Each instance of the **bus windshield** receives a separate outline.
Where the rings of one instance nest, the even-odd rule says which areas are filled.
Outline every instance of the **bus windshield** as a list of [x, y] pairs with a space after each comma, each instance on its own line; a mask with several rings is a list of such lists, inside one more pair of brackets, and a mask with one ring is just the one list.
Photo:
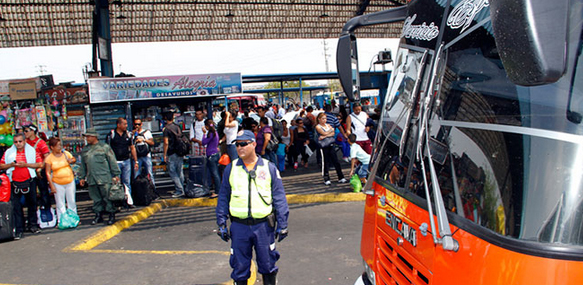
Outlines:
[[[417, 46], [411, 41], [403, 40], [397, 55], [383, 110], [377, 147], [387, 140], [382, 150], [376, 149], [374, 156], [381, 160], [375, 178], [406, 198], [421, 201], [426, 198], [422, 178], [421, 168], [413, 153], [418, 144], [420, 94], [433, 94], [434, 98], [429, 119], [429, 146], [436, 169], [442, 195], [447, 209], [495, 235], [562, 246], [583, 246], [583, 70], [581, 26], [579, 22], [570, 30], [567, 69], [563, 77], [555, 83], [532, 87], [519, 86], [510, 82], [500, 59], [491, 31], [491, 22], [483, 21], [458, 38], [445, 41], [443, 52], [435, 63], [437, 67], [432, 72], [422, 66], [434, 61], [436, 51]], [[431, 91], [428, 83], [431, 77], [438, 78]], [[422, 60], [424, 52], [429, 55], [426, 64]], [[417, 81], [422, 83], [415, 93]]]

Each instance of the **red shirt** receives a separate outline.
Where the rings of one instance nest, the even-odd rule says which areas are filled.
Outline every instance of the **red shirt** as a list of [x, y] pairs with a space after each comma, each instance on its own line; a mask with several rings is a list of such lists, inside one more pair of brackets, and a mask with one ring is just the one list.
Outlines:
[[35, 145], [37, 142], [38, 140], [38, 143], [35, 149], [37, 154], [40, 154], [40, 157], [43, 158], [45, 157], [45, 154], [48, 155], [50, 151], [45, 141], [37, 137], [36, 140], [30, 140], [26, 139], [26, 141], [30, 146], [35, 147]]
[[[15, 167], [12, 173], [12, 181], [15, 181], [20, 182], [25, 181], [31, 178], [28, 168], [24, 167]], [[17, 150], [16, 158], [16, 162], [26, 162], [26, 156], [24, 150], [20, 151], [21, 150]], [[36, 163], [42, 163], [42, 160], [43, 161], [38, 152], [36, 152]], [[3, 156], [0, 160], [0, 164], [7, 164], [5, 160], [5, 155], [3, 155]]]

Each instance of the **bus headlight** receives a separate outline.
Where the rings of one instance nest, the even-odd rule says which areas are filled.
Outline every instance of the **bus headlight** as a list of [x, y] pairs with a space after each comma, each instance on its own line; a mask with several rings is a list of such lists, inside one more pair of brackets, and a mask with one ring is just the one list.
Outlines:
[[[364, 267], [365, 268], [365, 272], [368, 278], [369, 283], [368, 284], [376, 285], [376, 282], [375, 273], [372, 269], [367, 263], [364, 259], [363, 261]], [[366, 281], [365, 282], [366, 284]]]

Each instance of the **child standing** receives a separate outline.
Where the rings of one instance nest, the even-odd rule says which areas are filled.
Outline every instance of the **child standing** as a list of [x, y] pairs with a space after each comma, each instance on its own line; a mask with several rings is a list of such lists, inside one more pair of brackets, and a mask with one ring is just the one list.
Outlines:
[[[366, 179], [368, 175], [367, 170], [369, 166], [370, 159], [370, 155], [364, 151], [360, 145], [356, 144], [356, 135], [351, 133], [348, 137], [348, 141], [350, 145], [351, 170], [349, 176], [352, 177], [356, 173], [359, 177], [362, 183], [366, 183]], [[361, 163], [355, 168], [357, 163]]]

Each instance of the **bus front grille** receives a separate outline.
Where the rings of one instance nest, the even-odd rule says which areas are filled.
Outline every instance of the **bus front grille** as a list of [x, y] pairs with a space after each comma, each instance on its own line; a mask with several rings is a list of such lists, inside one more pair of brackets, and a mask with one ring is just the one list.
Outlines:
[[377, 277], [378, 275], [377, 281], [381, 281], [381, 284], [395, 284], [399, 285], [418, 284], [431, 284], [432, 275], [430, 271], [408, 253], [393, 239], [379, 228], [377, 238], [376, 259]]

